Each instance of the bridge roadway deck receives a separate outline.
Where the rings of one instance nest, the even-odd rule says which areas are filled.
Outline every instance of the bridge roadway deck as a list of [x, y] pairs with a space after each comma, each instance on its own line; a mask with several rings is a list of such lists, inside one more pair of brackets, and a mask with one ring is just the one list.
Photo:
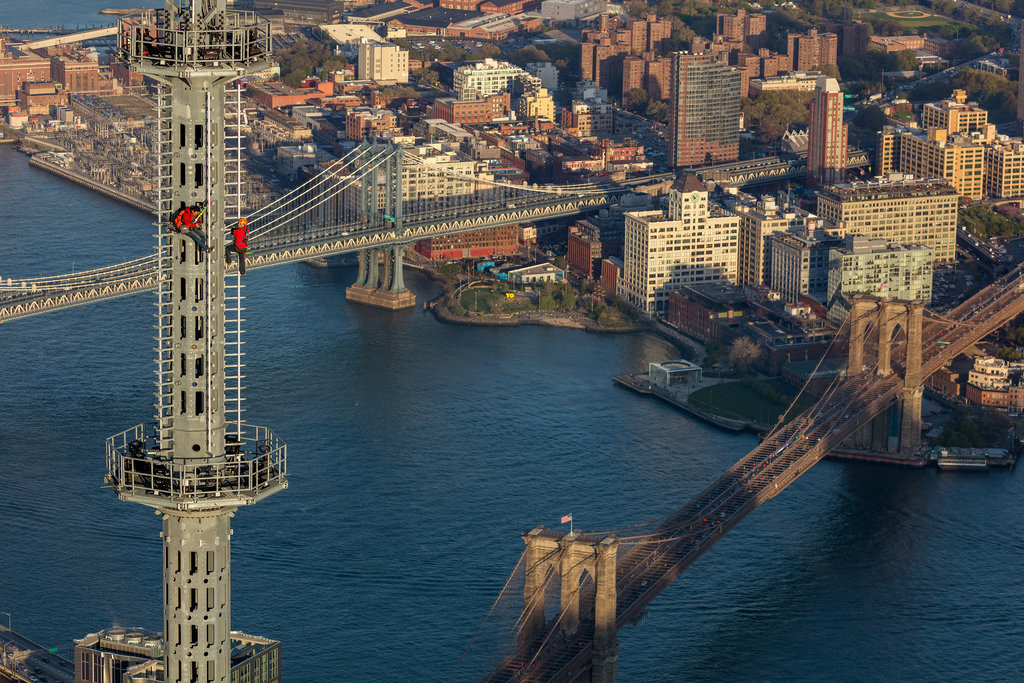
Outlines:
[[[693, 168], [692, 172], [705, 181], [713, 181], [741, 188], [793, 179], [806, 176], [806, 153], [799, 153], [789, 158], [784, 158], [775, 156]], [[854, 147], [847, 152], [847, 168], [858, 168], [870, 165], [867, 153]]]
[[[404, 217], [404, 230], [400, 235], [394, 228], [368, 227], [362, 222], [351, 222], [279, 231], [251, 239], [246, 268], [253, 269], [397, 244], [406, 244], [432, 237], [521, 223], [526, 223], [574, 215], [606, 206], [613, 192], [606, 194], [567, 197], [557, 196], [531, 197], [485, 201], [470, 205], [410, 213]], [[57, 277], [35, 288], [0, 282], [0, 323], [62, 309], [153, 290], [156, 286], [156, 255], [135, 261]]]
[[70, 683], [75, 677], [71, 663], [58, 655], [49, 653], [50, 652], [21, 634], [0, 626], [0, 680], [29, 681], [37, 668], [50, 682]]
[[[843, 380], [832, 394], [771, 435], [683, 507], [664, 520], [650, 541], [633, 547], [621, 555], [617, 564], [617, 625], [618, 629], [639, 617], [645, 607], [701, 555], [759, 505], [778, 494], [860, 427], [899, 399], [904, 383], [898, 372], [880, 376], [872, 368]], [[950, 322], [930, 322], [925, 329], [922, 361], [925, 378], [981, 338], [1024, 312], [1024, 279], [1020, 268], [1001, 282], [991, 285], [946, 315]], [[537, 641], [510, 654], [486, 681], [542, 681], [565, 682], [577, 680], [591, 667], [593, 622], [567, 638], [550, 637], [554, 621]], [[593, 613], [593, 582], [588, 580], [581, 590], [581, 615]], [[892, 358], [898, 365], [905, 357], [905, 349], [897, 349]]]

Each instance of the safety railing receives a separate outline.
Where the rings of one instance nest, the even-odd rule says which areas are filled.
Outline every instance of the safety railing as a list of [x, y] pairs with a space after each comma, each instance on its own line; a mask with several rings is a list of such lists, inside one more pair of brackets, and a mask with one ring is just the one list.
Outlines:
[[160, 507], [172, 507], [180, 509], [200, 509], [250, 504], [286, 487], [286, 444], [267, 427], [247, 424], [242, 425], [238, 435], [228, 434], [224, 457], [214, 462], [201, 461], [189, 462], [173, 461], [161, 447], [156, 423], [143, 423], [106, 440], [107, 483], [117, 491], [120, 498]]
[[188, 21], [172, 20], [164, 10], [153, 10], [119, 19], [117, 29], [118, 57], [131, 63], [146, 63], [177, 68], [215, 68], [267, 59], [271, 53], [270, 23], [255, 12], [239, 11], [227, 11], [220, 15], [214, 26], [194, 26]]

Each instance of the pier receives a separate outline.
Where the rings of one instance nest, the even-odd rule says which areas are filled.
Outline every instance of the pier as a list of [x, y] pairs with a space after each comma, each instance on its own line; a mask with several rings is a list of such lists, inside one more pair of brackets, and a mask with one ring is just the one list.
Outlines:
[[[689, 393], [666, 389], [652, 383], [646, 374], [625, 374], [613, 376], [613, 381], [622, 386], [639, 393], [652, 395], [692, 415], [705, 422], [724, 430], [733, 432], [750, 431], [757, 433], [768, 431], [771, 427], [750, 421], [728, 418], [717, 415], [702, 409], [688, 402]], [[694, 388], [702, 388], [706, 385], [701, 385]]]

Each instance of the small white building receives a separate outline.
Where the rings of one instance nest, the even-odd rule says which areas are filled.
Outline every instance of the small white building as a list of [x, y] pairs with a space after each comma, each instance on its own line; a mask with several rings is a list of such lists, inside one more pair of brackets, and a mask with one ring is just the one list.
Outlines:
[[662, 388], [669, 389], [675, 386], [689, 384], [700, 384], [702, 380], [702, 370], [700, 366], [686, 360], [669, 360], [661, 362], [649, 362], [648, 376], [651, 383]]
[[608, 7], [608, 0], [544, 0], [541, 6], [540, 15], [555, 22], [573, 22], [605, 12]]
[[321, 162], [335, 159], [329, 152], [311, 143], [292, 146], [280, 146], [277, 151], [277, 165], [280, 172], [292, 178], [296, 176], [301, 168], [315, 165]]
[[530, 75], [518, 66], [488, 58], [481, 62], [462, 66], [455, 70], [453, 78], [454, 89], [459, 100], [468, 100], [481, 99], [502, 92], [513, 92], [515, 82], [518, 77]]
[[528, 284], [559, 281], [564, 279], [565, 275], [565, 271], [550, 263], [541, 263], [507, 271], [509, 282], [519, 282], [524, 284]]
[[550, 62], [535, 62], [530, 63], [525, 66], [526, 71], [532, 75], [540, 79], [541, 86], [550, 92], [556, 92], [558, 85], [558, 69]]

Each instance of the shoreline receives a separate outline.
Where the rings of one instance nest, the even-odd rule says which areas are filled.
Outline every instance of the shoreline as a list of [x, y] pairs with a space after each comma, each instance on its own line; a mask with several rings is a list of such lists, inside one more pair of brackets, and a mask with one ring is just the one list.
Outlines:
[[[682, 358], [692, 354], [700, 356], [700, 350], [695, 348], [690, 344], [669, 334], [658, 325], [650, 323], [640, 323], [623, 327], [604, 327], [589, 319], [565, 313], [530, 312], [530, 317], [517, 316], [501, 317], [490, 315], [468, 316], [459, 316], [452, 313], [445, 304], [446, 293], [443, 292], [436, 297], [423, 303], [423, 310], [429, 310], [440, 322], [457, 325], [496, 327], [543, 326], [565, 329], [573, 329], [595, 334], [623, 334], [646, 333], [671, 345]], [[404, 265], [424, 273], [443, 288], [449, 281], [428, 263], [418, 263], [406, 260]]]
[[426, 305], [441, 322], [474, 326], [517, 327], [525, 325], [557, 327], [567, 329], [578, 329], [593, 333], [605, 333], [609, 334], [647, 332], [654, 333], [654, 329], [646, 324], [637, 324], [621, 327], [605, 327], [587, 318], [569, 313], [533, 311], [511, 315], [507, 317], [484, 314], [473, 316], [460, 316], [453, 313], [444, 302], [445, 295], [443, 294]]
[[29, 161], [30, 166], [46, 171], [68, 181], [82, 186], [136, 209], [152, 215], [156, 213], [156, 206], [150, 202], [127, 194], [74, 171], [64, 168], [38, 158], [37, 155], [31, 155]]

